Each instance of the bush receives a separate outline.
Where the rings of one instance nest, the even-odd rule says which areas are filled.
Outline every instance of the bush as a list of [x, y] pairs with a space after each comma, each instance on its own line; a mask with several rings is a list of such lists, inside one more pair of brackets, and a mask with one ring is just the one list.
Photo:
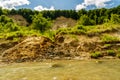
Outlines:
[[116, 56], [119, 58], [120, 58], [120, 54], [119, 52]]
[[53, 30], [49, 31], [51, 30], [47, 31], [42, 35], [46, 37], [47, 37], [53, 41], [54, 41], [55, 35], [55, 31], [51, 31]]
[[116, 56], [119, 58], [120, 58], [120, 49], [119, 47], [118, 52]]
[[0, 21], [3, 25], [8, 23], [9, 22], [13, 23], [13, 20], [10, 18], [4, 15], [1, 15], [0, 17]]
[[93, 52], [95, 53], [91, 53], [91, 58], [93, 58], [98, 59], [98, 58], [103, 56], [101, 52]]
[[111, 14], [111, 22], [115, 24], [116, 24], [120, 23], [120, 15], [115, 14]]
[[87, 26], [88, 25], [94, 25], [95, 23], [95, 21], [91, 19], [86, 15], [82, 15], [84, 16], [81, 16], [79, 22], [78, 20], [78, 24]]
[[105, 48], [106, 46], [107, 48], [113, 46], [110, 44], [104, 44]]
[[39, 15], [34, 15], [33, 18], [33, 24], [32, 28], [35, 29], [42, 31], [40, 32], [42, 33], [49, 29], [51, 26], [51, 21], [50, 20], [43, 17], [42, 14], [37, 14]]
[[116, 56], [116, 54], [114, 50], [107, 50], [107, 55], [110, 56]]
[[16, 38], [18, 41], [21, 36], [22, 38], [24, 34], [23, 33], [19, 31], [15, 31], [15, 32], [6, 33], [5, 38], [5, 39], [10, 40], [15, 40]]
[[107, 34], [105, 34], [101, 36], [101, 40], [104, 42], [112, 42], [119, 41], [119, 38], [118, 37]]

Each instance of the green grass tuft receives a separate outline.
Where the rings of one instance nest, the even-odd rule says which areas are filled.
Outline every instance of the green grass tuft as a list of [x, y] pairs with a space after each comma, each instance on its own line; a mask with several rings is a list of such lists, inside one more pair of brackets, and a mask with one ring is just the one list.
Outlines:
[[95, 53], [91, 53], [91, 58], [93, 58], [98, 59], [98, 58], [103, 56], [101, 52], [93, 52]]
[[116, 56], [116, 52], [113, 50], [107, 50], [107, 55], [110, 56]]
[[101, 36], [102, 43], [103, 42], [115, 42], [120, 41], [120, 39], [118, 37], [110, 35], [111, 34], [105, 34]]

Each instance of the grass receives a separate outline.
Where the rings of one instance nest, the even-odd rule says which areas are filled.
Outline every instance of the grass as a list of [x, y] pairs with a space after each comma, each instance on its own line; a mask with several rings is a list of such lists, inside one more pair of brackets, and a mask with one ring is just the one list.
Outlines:
[[118, 37], [110, 35], [111, 34], [105, 34], [101, 36], [102, 43], [103, 42], [115, 42], [120, 41], [120, 39]]
[[109, 56], [116, 56], [116, 52], [113, 50], [107, 50], [108, 57]]
[[96, 59], [103, 56], [101, 52], [93, 52], [95, 53], [91, 53], [91, 58], [95, 58]]
[[119, 47], [118, 52], [116, 56], [119, 58], [120, 58], [120, 49]]
[[111, 44], [104, 44], [105, 47], [111, 47]]
[[[2, 64], [0, 66], [0, 80], [119, 80], [120, 78], [120, 60], [102, 60], [98, 61], [94, 60], [88, 61], [72, 61], [67, 61], [61, 60], [63, 61], [53, 61], [37, 62], [25, 63], [21, 63], [5, 64], [6, 65]], [[55, 64], [59, 65], [63, 65], [58, 67], [51, 67], [51, 65], [57, 65]]]
[[76, 34], [77, 35], [82, 34], [90, 36], [96, 36], [97, 35], [98, 36], [102, 34], [100, 33], [108, 33], [118, 31], [119, 28], [120, 30], [120, 26], [118, 24], [106, 23], [105, 24], [99, 25], [89, 26], [77, 25], [71, 28], [59, 28], [56, 32], [56, 33], [69, 34]]
[[120, 54], [119, 52], [116, 56], [119, 58], [120, 58]]

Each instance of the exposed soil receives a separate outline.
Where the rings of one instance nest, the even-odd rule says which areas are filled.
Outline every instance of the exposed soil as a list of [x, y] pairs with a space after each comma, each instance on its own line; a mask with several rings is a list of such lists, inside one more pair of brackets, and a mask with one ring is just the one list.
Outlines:
[[[92, 37], [90, 38], [86, 36], [80, 35], [75, 38], [70, 36], [71, 35], [59, 35], [55, 37], [55, 42], [53, 42], [49, 39], [45, 37], [29, 37], [24, 40], [18, 44], [16, 46], [13, 42], [11, 46], [10, 43], [6, 45], [7, 44], [2, 44], [0, 45], [2, 50], [1, 49], [2, 57], [2, 61], [7, 62], [17, 62], [34, 61], [42, 61], [44, 59], [77, 59], [81, 60], [86, 59], [90, 59], [90, 53], [97, 51], [101, 51], [105, 57], [106, 56], [107, 56], [105, 51], [108, 47], [106, 47], [105, 48], [104, 43], [100, 42], [100, 41], [99, 37]], [[116, 49], [117, 45], [119, 47], [118, 43], [110, 43], [114, 45], [109, 46], [109, 50], [110, 48], [115, 49]]]
[[8, 41], [2, 42], [1, 40], [0, 47], [0, 55], [6, 50], [16, 45], [17, 44], [19, 43], [17, 42], [12, 42]]
[[9, 17], [13, 19], [14, 22], [21, 26], [28, 26], [29, 24], [23, 16], [19, 15], [9, 15]]
[[[82, 34], [80, 35], [74, 34], [76, 35], [64, 34], [56, 34], [55, 39], [55, 40], [53, 43], [49, 38], [41, 36], [42, 37], [33, 37], [33, 36], [25, 38], [25, 36], [23, 39], [21, 35], [21, 41], [19, 42], [14, 42], [8, 41], [0, 42], [0, 62], [1, 60], [4, 62], [22, 62], [37, 61], [41, 61], [44, 59], [68, 59], [66, 60], [72, 59], [83, 60], [87, 59], [91, 59], [91, 53], [100, 52], [101, 52], [102, 56], [99, 58], [106, 58], [110, 59], [113, 58], [117, 58], [112, 53], [112, 55], [107, 52], [107, 50], [112, 50], [116, 53], [114, 54], [120, 53], [120, 51], [118, 52], [118, 49], [120, 49], [120, 41], [104, 42], [101, 41], [100, 36], [101, 34], [105, 34], [103, 33], [97, 35], [93, 34], [86, 35]], [[65, 17], [61, 17], [56, 19], [53, 26], [53, 30], [55, 30], [61, 27], [70, 27], [75, 25], [76, 23], [76, 21], [71, 19], [63, 18]], [[108, 34], [119, 37], [120, 31], [115, 31], [117, 32], [112, 32]], [[20, 21], [24, 21], [23, 18], [20, 17], [20, 19], [18, 16], [18, 20], [23, 19]], [[10, 37], [9, 40], [10, 40], [14, 39]], [[104, 33], [109, 33], [107, 32], [106, 32]], [[25, 25], [27, 25], [26, 23]], [[64, 23], [65, 22], [67, 23]], [[64, 24], [61, 24], [62, 23]]]
[[60, 17], [59, 17], [55, 20], [53, 25], [52, 30], [56, 30], [60, 28], [63, 28], [72, 27], [76, 25], [77, 21], [70, 18], [66, 18], [62, 16]]

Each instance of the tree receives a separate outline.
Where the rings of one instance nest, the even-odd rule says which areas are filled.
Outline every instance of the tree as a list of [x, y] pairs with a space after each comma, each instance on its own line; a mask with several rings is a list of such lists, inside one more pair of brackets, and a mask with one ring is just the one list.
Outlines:
[[43, 17], [42, 14], [39, 13], [38, 15], [34, 15], [33, 18], [33, 27], [32, 25], [33, 28], [41, 31], [41, 33], [42, 33], [47, 30], [51, 27], [51, 21], [48, 19]]
[[9, 15], [13, 15], [18, 14], [17, 10], [13, 9], [9, 11]]
[[13, 23], [13, 20], [10, 18], [4, 15], [1, 15], [0, 18], [0, 23], [4, 25], [8, 23], [9, 22]]
[[0, 7], [0, 16], [3, 14], [2, 9], [2, 7]]
[[84, 16], [81, 16], [80, 21], [79, 19], [78, 24], [81, 24], [86, 26], [89, 25], [94, 25], [95, 23], [95, 21], [91, 19], [86, 15], [82, 15]]
[[80, 17], [87, 14], [87, 11], [85, 9], [81, 9], [83, 10], [80, 10], [77, 12], [78, 16], [79, 19]]
[[15, 24], [13, 20], [7, 16], [3, 15], [1, 15], [0, 18], [0, 29], [1, 31], [0, 32], [7, 32], [18, 31], [19, 29], [19, 27]]
[[18, 10], [18, 14], [23, 16], [27, 21], [27, 22], [31, 23], [32, 21], [32, 15], [34, 15], [34, 11], [33, 11], [30, 9], [23, 8], [25, 9], [20, 9]]
[[120, 23], [120, 15], [115, 14], [111, 14], [111, 19], [110, 19], [112, 23]]

